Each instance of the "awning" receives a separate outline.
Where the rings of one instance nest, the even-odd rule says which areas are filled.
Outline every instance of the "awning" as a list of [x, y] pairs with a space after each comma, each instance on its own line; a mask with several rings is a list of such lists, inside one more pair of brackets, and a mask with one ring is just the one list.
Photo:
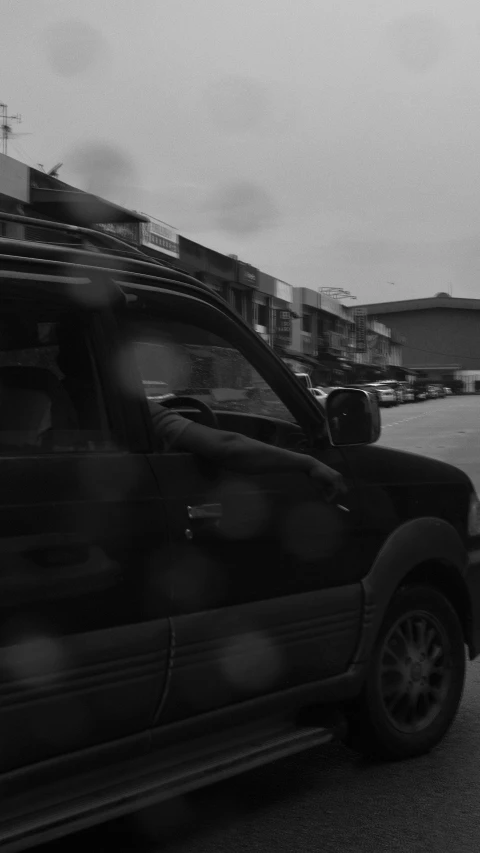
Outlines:
[[334, 356], [329, 353], [322, 353], [320, 357], [309, 355], [286, 349], [280, 346], [274, 345], [274, 351], [283, 359], [290, 359], [302, 363], [313, 368], [323, 370], [329, 372], [335, 371], [339, 373], [352, 370], [352, 364], [348, 360]]
[[324, 367], [314, 356], [305, 355], [304, 353], [288, 350], [278, 345], [274, 345], [273, 348], [276, 353], [283, 359], [289, 359], [300, 362], [315, 368]]
[[389, 367], [390, 370], [397, 372], [403, 375], [417, 375], [419, 369], [415, 369], [403, 366], [398, 366], [394, 365]]
[[412, 369], [405, 367], [406, 370], [410, 372], [442, 372], [447, 373], [453, 371], [461, 370], [462, 368], [461, 364], [457, 363], [455, 364], [447, 364], [441, 365], [437, 364], [423, 365], [416, 365], [414, 369]]
[[51, 219], [73, 225], [86, 226], [103, 223], [132, 223], [147, 222], [148, 218], [89, 193], [74, 189], [36, 188], [32, 186], [31, 193], [30, 206], [43, 215]]

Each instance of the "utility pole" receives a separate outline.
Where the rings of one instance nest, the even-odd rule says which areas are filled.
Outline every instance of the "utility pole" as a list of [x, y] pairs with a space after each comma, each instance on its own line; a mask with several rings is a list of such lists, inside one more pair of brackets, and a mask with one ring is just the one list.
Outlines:
[[8, 106], [0, 101], [0, 108], [1, 124], [0, 126], [2, 134], [2, 153], [6, 155], [7, 154], [8, 140], [9, 136], [12, 132], [12, 129], [8, 121], [15, 121], [21, 124], [22, 118], [20, 114], [9, 116], [8, 113]]

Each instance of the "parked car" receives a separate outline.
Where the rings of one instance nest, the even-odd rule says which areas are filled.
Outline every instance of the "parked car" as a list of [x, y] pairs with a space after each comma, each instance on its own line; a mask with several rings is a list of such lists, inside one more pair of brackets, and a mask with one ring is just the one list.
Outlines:
[[394, 392], [395, 406], [404, 402], [404, 398], [403, 389], [401, 383], [395, 380], [384, 380], [380, 382], [373, 383], [376, 387], [389, 388]]
[[[357, 389], [333, 389], [321, 407], [270, 347], [208, 286], [96, 231], [75, 228], [78, 250], [54, 243], [72, 232], [66, 227], [42, 220], [52, 239], [46, 243], [0, 237], [0, 460], [1, 626], [0, 779], [3, 793], [0, 826], [2, 853], [24, 849], [265, 764], [339, 738], [364, 754], [400, 760], [426, 753], [445, 737], [460, 704], [467, 662], [480, 654], [480, 503], [468, 475], [440, 461], [375, 445], [380, 432], [380, 414], [373, 394]], [[310, 479], [296, 471], [235, 475], [189, 452], [166, 452], [154, 439], [145, 384], [161, 389], [162, 404], [194, 421], [252, 437], [274, 446], [307, 452], [343, 474], [350, 486], [340, 505], [324, 503]], [[10, 219], [32, 228], [37, 221], [14, 215]]]
[[398, 398], [397, 393], [395, 389], [389, 386], [375, 385], [374, 388], [378, 396], [380, 406], [386, 407], [390, 407], [394, 406], [398, 404]]
[[311, 391], [313, 388], [313, 386], [310, 375], [307, 373], [294, 373], [297, 379], [307, 390]]
[[322, 388], [313, 386], [310, 375], [307, 373], [295, 373], [296, 378], [302, 385], [305, 388], [312, 394], [317, 401], [323, 402], [327, 395], [327, 391]]
[[446, 387], [444, 388], [445, 394], [445, 396], [452, 396], [453, 394], [453, 392], [451, 388], [450, 387]]
[[360, 383], [358, 384], [350, 385], [346, 387], [350, 387], [355, 388], [359, 390], [368, 392], [370, 395], [371, 393], [380, 405], [380, 395], [377, 387], [366, 383]]
[[426, 401], [428, 397], [427, 390], [424, 386], [414, 386], [413, 392], [414, 396], [416, 402]]
[[405, 403], [414, 402], [415, 400], [415, 395], [412, 387], [410, 386], [406, 386], [403, 390], [403, 395], [404, 401]]
[[436, 386], [434, 385], [428, 385], [427, 388], [427, 395], [428, 399], [434, 399], [438, 398], [438, 390]]
[[441, 385], [437, 385], [437, 396], [440, 398], [445, 398], [446, 394], [445, 392], [445, 388]]

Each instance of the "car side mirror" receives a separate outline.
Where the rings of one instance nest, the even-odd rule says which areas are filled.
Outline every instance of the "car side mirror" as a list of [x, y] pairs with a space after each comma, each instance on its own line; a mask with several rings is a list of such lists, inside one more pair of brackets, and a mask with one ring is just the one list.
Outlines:
[[379, 438], [381, 431], [381, 421], [378, 401], [375, 395], [359, 389], [336, 389], [328, 395], [326, 402], [326, 416], [331, 443], [336, 446], [361, 445], [374, 443]]

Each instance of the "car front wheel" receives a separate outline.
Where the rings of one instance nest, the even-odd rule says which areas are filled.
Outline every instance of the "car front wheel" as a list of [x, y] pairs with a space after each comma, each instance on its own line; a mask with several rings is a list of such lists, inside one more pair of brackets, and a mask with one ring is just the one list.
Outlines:
[[425, 586], [413, 586], [400, 589], [391, 602], [375, 646], [361, 697], [351, 719], [350, 744], [364, 753], [389, 760], [398, 760], [426, 753], [440, 742], [453, 722], [461, 700], [465, 677], [465, 648], [462, 628], [458, 615], [446, 597], [436, 589]]

